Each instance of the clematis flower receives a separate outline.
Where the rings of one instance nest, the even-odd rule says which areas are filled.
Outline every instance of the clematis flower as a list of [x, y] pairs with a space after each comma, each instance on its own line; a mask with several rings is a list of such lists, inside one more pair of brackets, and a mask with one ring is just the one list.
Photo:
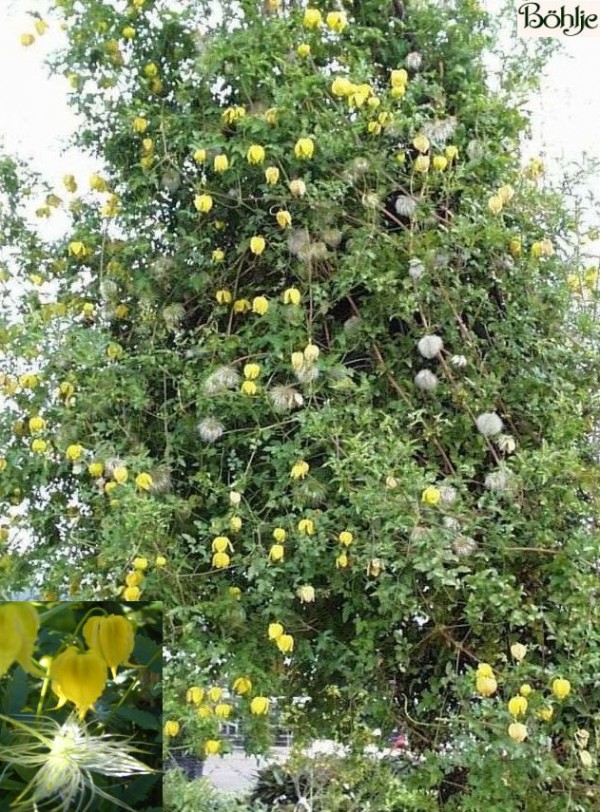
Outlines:
[[269, 559], [274, 563], [276, 563], [284, 560], [285, 550], [282, 544], [273, 544], [270, 549], [269, 554]]
[[250, 706], [250, 710], [253, 715], [266, 715], [269, 710], [269, 698], [262, 696], [257, 696], [252, 699]]
[[338, 537], [339, 542], [346, 547], [350, 546], [353, 542], [353, 534], [349, 531], [346, 530], [341, 532]]
[[511, 698], [508, 702], [508, 710], [511, 715], [516, 718], [521, 715], [525, 715], [528, 705], [527, 699], [523, 695], [519, 695]]
[[208, 756], [212, 755], [216, 755], [220, 752], [221, 748], [221, 742], [218, 740], [210, 739], [205, 742], [204, 749], [204, 753]]
[[214, 157], [213, 165], [214, 171], [218, 173], [222, 173], [228, 170], [229, 166], [229, 160], [226, 154], [219, 154]]
[[298, 530], [301, 534], [306, 535], [313, 535], [315, 532], [315, 525], [313, 520], [309, 519], [301, 519], [298, 523]]
[[271, 640], [277, 640], [280, 636], [284, 634], [284, 628], [282, 624], [278, 623], [270, 623], [268, 627], [268, 638]]
[[266, 154], [264, 147], [258, 144], [254, 144], [249, 147], [247, 153], [247, 159], [248, 163], [253, 164], [260, 164], [264, 162]]
[[82, 723], [70, 716], [62, 725], [49, 718], [39, 719], [31, 726], [7, 717], [0, 717], [18, 729], [22, 735], [19, 741], [0, 746], [0, 760], [24, 769], [33, 776], [19, 797], [14, 808], [19, 812], [26, 812], [31, 809], [46, 808], [52, 802], [55, 812], [68, 812], [75, 809], [82, 809], [87, 800], [87, 808], [95, 808], [102, 798], [116, 807], [127, 808], [123, 803], [95, 785], [95, 774], [117, 778], [151, 773], [155, 771], [137, 759], [138, 748], [128, 742], [107, 734], [95, 735]]
[[294, 646], [294, 639], [292, 635], [288, 634], [283, 634], [277, 638], [276, 643], [279, 650], [284, 654], [293, 652]]
[[562, 701], [564, 699], [570, 694], [571, 690], [571, 685], [569, 681], [563, 678], [555, 678], [552, 683], [552, 692], [556, 698]]
[[302, 43], [297, 46], [296, 52], [299, 57], [304, 58], [310, 56], [311, 50], [311, 46], [307, 43]]
[[196, 195], [194, 199], [194, 205], [197, 211], [201, 213], [208, 213], [213, 206], [213, 199], [210, 195], [206, 194], [202, 194], [200, 195]]
[[252, 689], [252, 681], [247, 676], [242, 676], [235, 679], [232, 687], [234, 692], [241, 696], [248, 694]]
[[347, 15], [342, 11], [332, 11], [327, 14], [326, 19], [326, 23], [329, 28], [336, 33], [341, 33], [348, 24]]
[[301, 295], [300, 291], [296, 288], [287, 288], [283, 293], [283, 300], [284, 304], [300, 305], [301, 300]]
[[268, 299], [264, 296], [255, 296], [252, 302], [252, 312], [253, 312], [259, 315], [265, 315], [268, 311], [269, 307], [269, 303]]
[[441, 494], [439, 489], [434, 486], [429, 486], [424, 489], [421, 495], [421, 501], [425, 504], [432, 506], [438, 505], [441, 499]]
[[521, 723], [514, 722], [509, 725], [508, 729], [508, 733], [511, 739], [520, 743], [522, 743], [526, 739], [528, 735], [528, 731], [526, 726]]
[[112, 672], [113, 679], [116, 678], [117, 667], [127, 662], [132, 654], [135, 642], [135, 637], [133, 627], [129, 620], [122, 615], [110, 615], [106, 616], [91, 616], [83, 626], [83, 636], [89, 648], [98, 652]]
[[277, 221], [278, 225], [283, 229], [290, 227], [292, 223], [292, 220], [290, 212], [286, 210], [282, 210], [277, 212], [275, 216]]
[[137, 487], [141, 490], [147, 491], [151, 490], [153, 483], [152, 476], [146, 472], [142, 472], [136, 476], [135, 483]]
[[59, 696], [62, 704], [66, 701], [74, 702], [81, 720], [103, 692], [107, 681], [107, 665], [101, 655], [95, 650], [90, 650], [82, 653], [74, 646], [70, 646], [55, 658], [50, 665], [50, 675], [54, 692]]
[[311, 29], [315, 29], [319, 27], [322, 23], [322, 15], [319, 9], [309, 7], [305, 11], [303, 19], [303, 24], [305, 28]]
[[266, 242], [264, 237], [260, 236], [253, 236], [250, 241], [250, 249], [253, 254], [260, 256], [264, 251], [266, 246]]
[[309, 137], [299, 138], [295, 145], [294, 150], [295, 156], [300, 159], [309, 159], [313, 157], [315, 146], [313, 139]]
[[178, 721], [174, 720], [169, 720], [164, 723], [163, 732], [166, 737], [173, 738], [179, 735], [180, 729], [180, 725]]
[[289, 189], [293, 197], [303, 197], [306, 193], [306, 186], [305, 182], [300, 179], [294, 179], [289, 182]]
[[309, 471], [310, 466], [306, 461], [300, 460], [295, 463], [292, 467], [290, 474], [291, 478], [296, 480], [305, 478]]
[[37, 611], [30, 602], [11, 602], [0, 605], [0, 677], [6, 673], [15, 661], [25, 670], [36, 676], [44, 676], [43, 672], [33, 663], [32, 658], [40, 623]]
[[280, 171], [278, 167], [270, 166], [265, 169], [265, 177], [266, 181], [269, 185], [273, 185], [277, 183], [279, 179], [280, 175]]

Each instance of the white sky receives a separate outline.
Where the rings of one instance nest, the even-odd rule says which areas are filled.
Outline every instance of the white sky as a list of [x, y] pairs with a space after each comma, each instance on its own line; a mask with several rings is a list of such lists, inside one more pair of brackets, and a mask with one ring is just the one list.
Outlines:
[[[60, 181], [63, 174], [72, 172], [86, 189], [88, 175], [97, 168], [90, 160], [76, 153], [61, 154], [61, 142], [76, 126], [76, 120], [66, 104], [67, 80], [62, 77], [49, 78], [42, 59], [62, 41], [63, 35], [56, 23], [28, 49], [20, 45], [19, 36], [22, 32], [33, 31], [33, 22], [26, 12], [30, 9], [45, 10], [45, 0], [0, 0], [4, 9], [0, 21], [0, 134], [9, 153], [16, 152], [27, 159], [60, 189]], [[534, 142], [528, 153], [543, 155], [548, 168], [553, 175], [562, 163], [579, 162], [585, 153], [600, 160], [600, 142], [594, 122], [600, 121], [600, 90], [597, 77], [600, 73], [600, 50], [597, 39], [581, 39], [565, 37], [565, 52], [554, 57], [546, 72], [541, 95], [532, 103]], [[600, 176], [589, 178], [589, 186], [600, 196]], [[484, 0], [489, 7], [495, 7], [499, 0]]]

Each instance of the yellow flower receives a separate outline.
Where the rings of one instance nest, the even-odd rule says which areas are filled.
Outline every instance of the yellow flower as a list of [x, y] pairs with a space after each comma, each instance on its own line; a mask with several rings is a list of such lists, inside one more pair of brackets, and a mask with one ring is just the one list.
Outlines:
[[117, 487], [117, 483], [115, 482], [107, 482], [104, 486], [104, 490], [107, 495], [111, 493]]
[[129, 308], [123, 304], [119, 304], [115, 309], [115, 315], [120, 319], [124, 319], [128, 316], [129, 312]]
[[193, 157], [196, 163], [204, 163], [207, 157], [207, 153], [206, 149], [200, 148], [194, 151]]
[[38, 35], [43, 36], [50, 25], [43, 19], [39, 19], [35, 21], [34, 26]]
[[31, 603], [23, 601], [24, 602], [11, 602], [0, 605], [0, 677], [5, 675], [14, 662], [18, 662], [21, 667], [29, 673], [40, 677], [41, 673], [33, 663], [32, 658], [40, 623], [37, 611]]
[[447, 167], [448, 163], [448, 159], [444, 156], [438, 155], [433, 158], [433, 169], [440, 171], [444, 171]]
[[353, 534], [349, 531], [345, 530], [340, 533], [338, 538], [340, 543], [346, 547], [350, 546], [353, 542]]
[[327, 14], [326, 21], [327, 26], [333, 31], [340, 34], [348, 24], [347, 18], [345, 12], [333, 11]]
[[151, 475], [146, 472], [142, 472], [136, 476], [135, 483], [137, 487], [141, 490], [149, 491], [153, 484], [153, 480]]
[[485, 676], [477, 673], [476, 680], [476, 689], [483, 697], [490, 697], [497, 691], [497, 680], [492, 676]]
[[217, 263], [221, 262], [224, 260], [225, 254], [223, 250], [221, 249], [214, 249], [211, 256], [212, 256], [212, 260]]
[[306, 535], [313, 535], [315, 532], [315, 525], [313, 520], [309, 519], [301, 519], [298, 523], [298, 530], [301, 534]]
[[227, 123], [231, 124], [245, 117], [246, 111], [243, 106], [234, 106], [225, 109], [222, 114], [222, 119]]
[[520, 743], [524, 741], [527, 737], [528, 733], [527, 727], [521, 723], [514, 722], [509, 725], [508, 729], [508, 733], [510, 738]]
[[426, 153], [430, 148], [430, 142], [428, 138], [423, 134], [419, 134], [415, 136], [412, 142], [413, 146], [421, 153]]
[[265, 159], [265, 150], [262, 146], [257, 144], [253, 144], [248, 148], [247, 153], [247, 159], [248, 163], [253, 164], [261, 164]]
[[20, 35], [20, 40], [21, 44], [25, 47], [31, 46], [35, 41], [35, 36], [30, 33], [24, 33]]
[[31, 433], [33, 433], [44, 430], [46, 427], [46, 422], [41, 416], [36, 416], [29, 419], [29, 429]]
[[221, 568], [225, 568], [229, 567], [230, 563], [230, 556], [225, 552], [218, 552], [213, 555], [212, 560], [212, 566], [218, 569]]
[[262, 696], [257, 696], [252, 699], [250, 706], [250, 710], [253, 715], [266, 715], [269, 710], [269, 698]]
[[303, 21], [303, 26], [309, 29], [313, 29], [317, 28], [321, 25], [322, 21], [322, 15], [319, 9], [309, 7], [305, 11]]
[[262, 315], [266, 314], [269, 308], [269, 303], [268, 299], [264, 296], [257, 296], [253, 298], [252, 307], [252, 311], [258, 315]]
[[294, 179], [289, 182], [289, 189], [291, 193], [294, 197], [303, 197], [306, 193], [306, 184], [300, 179]]
[[90, 650], [82, 653], [74, 646], [70, 646], [53, 660], [50, 667], [50, 677], [52, 681], [53, 690], [63, 699], [74, 703], [79, 713], [79, 717], [83, 718], [104, 691], [107, 679], [107, 666], [101, 655], [95, 650]]
[[227, 155], [223, 154], [219, 154], [215, 156], [213, 164], [214, 171], [220, 173], [225, 172], [229, 167], [229, 161]]
[[508, 702], [508, 711], [513, 717], [517, 717], [521, 715], [525, 715], [528, 705], [527, 700], [524, 696], [520, 695], [511, 698]]
[[219, 701], [223, 695], [223, 689], [219, 686], [213, 686], [208, 690], [207, 695], [210, 701], [215, 703]]
[[251, 305], [249, 301], [245, 298], [243, 299], [235, 300], [233, 304], [233, 312], [235, 313], [242, 314], [249, 311], [251, 309]]
[[336, 557], [336, 568], [346, 568], [348, 565], [348, 558], [347, 553], [343, 552]]
[[229, 525], [232, 532], [239, 532], [242, 527], [242, 521], [241, 517], [237, 516], [233, 516], [230, 520]]
[[302, 603], [309, 603], [314, 602], [315, 598], [315, 588], [311, 585], [302, 585], [297, 589], [296, 593]]
[[487, 663], [482, 662], [478, 665], [477, 670], [477, 676], [494, 677], [494, 672], [491, 666]]
[[286, 210], [281, 210], [276, 213], [276, 219], [279, 226], [284, 229], [291, 226], [292, 220], [290, 212]]
[[39, 384], [39, 380], [36, 374], [30, 373], [24, 373], [18, 377], [18, 384], [24, 389], [33, 389]]
[[390, 81], [392, 87], [403, 87], [407, 84], [408, 80], [408, 72], [404, 69], [391, 70]]
[[502, 198], [497, 195], [492, 195], [488, 200], [488, 208], [494, 215], [499, 213], [503, 207], [503, 203]]
[[206, 756], [215, 755], [219, 753], [221, 748], [221, 742], [218, 740], [210, 739], [205, 742], [204, 748], [204, 752]]
[[134, 30], [136, 29], [131, 26], [125, 26], [122, 30], [122, 36], [126, 39], [131, 40], [135, 37], [136, 31]]
[[318, 358], [320, 354], [320, 351], [317, 345], [310, 343], [306, 345], [303, 351], [303, 355], [305, 360], [309, 363], [314, 363]]
[[73, 193], [77, 191], [77, 184], [74, 175], [68, 174], [63, 176], [62, 182], [67, 191]]
[[504, 185], [497, 190], [497, 196], [501, 199], [503, 204], [509, 203], [512, 199], [515, 193], [514, 188], [510, 185]]
[[311, 52], [311, 48], [309, 44], [305, 43], [302, 43], [297, 47], [296, 52], [301, 58], [305, 58], [309, 56]]
[[143, 571], [147, 569], [149, 563], [147, 558], [143, 556], [139, 556], [134, 558], [132, 564], [135, 569]]
[[532, 689], [531, 685], [527, 684], [528, 683], [524, 683], [520, 686], [519, 691], [520, 695], [524, 697], [527, 697], [531, 695], [533, 689]]
[[569, 681], [565, 679], [561, 678], [557, 678], [553, 680], [551, 687], [552, 687], [552, 692], [557, 699], [562, 701], [564, 699], [570, 694], [571, 690], [571, 685]]
[[308, 137], [297, 139], [294, 149], [295, 156], [300, 159], [310, 159], [313, 155], [315, 146], [312, 138]]
[[127, 662], [132, 654], [135, 642], [134, 630], [128, 619], [122, 615], [110, 615], [106, 616], [91, 616], [83, 626], [83, 636], [89, 648], [97, 652], [102, 658], [111, 671], [115, 680], [117, 672], [117, 667]]
[[548, 706], [543, 708], [542, 708], [537, 711], [537, 716], [544, 721], [549, 721], [553, 718], [554, 710], [552, 707]]
[[260, 364], [254, 363], [249, 363], [244, 366], [243, 372], [244, 376], [247, 380], [255, 380], [259, 377], [261, 370]]
[[535, 179], [539, 177], [545, 170], [543, 161], [538, 157], [533, 157], [526, 168], [525, 173], [529, 178]]
[[268, 635], [269, 639], [275, 641], [284, 634], [284, 627], [279, 623], [270, 623], [268, 627]]
[[304, 479], [308, 473], [310, 466], [306, 461], [302, 460], [296, 462], [292, 467], [290, 474], [291, 478], [298, 480], [299, 479]]
[[159, 568], [164, 568], [167, 564], [167, 558], [161, 555], [157, 555], [155, 561], [155, 566]]
[[276, 124], [279, 112], [277, 108], [270, 108], [265, 111], [264, 117], [268, 124], [272, 126]]
[[230, 291], [226, 289], [221, 289], [216, 292], [215, 296], [217, 303], [221, 305], [226, 304], [230, 304], [232, 301], [232, 295]]
[[510, 239], [509, 248], [511, 255], [515, 258], [521, 254], [522, 246], [521, 239], [517, 237]]
[[271, 546], [269, 553], [269, 559], [275, 563], [284, 560], [284, 552], [285, 554], [284, 546], [280, 544], [275, 544]]
[[99, 173], [94, 173], [90, 176], [89, 183], [91, 189], [100, 192], [106, 192], [108, 189], [108, 183]]
[[76, 461], [80, 459], [84, 452], [84, 448], [79, 444], [73, 444], [68, 446], [65, 453], [67, 458], [71, 461]]
[[155, 63], [151, 62], [152, 63], [147, 63], [144, 67], [144, 73], [147, 78], [155, 78], [158, 74], [158, 67]]
[[438, 505], [441, 499], [441, 494], [438, 488], [434, 486], [429, 486], [424, 489], [421, 495], [421, 501], [425, 504], [433, 506]]
[[128, 477], [128, 472], [125, 466], [120, 465], [114, 468], [113, 474], [113, 478], [115, 482], [122, 485], [127, 481]]
[[452, 161], [458, 157], [458, 148], [454, 145], [449, 145], [445, 147], [444, 153], [448, 161]]
[[204, 689], [200, 687], [194, 686], [188, 689], [186, 693], [186, 702], [198, 705], [203, 701], [204, 695]]
[[382, 126], [376, 121], [370, 121], [367, 126], [367, 130], [370, 134], [379, 135], [381, 132]]
[[520, 663], [525, 657], [527, 653], [527, 647], [520, 643], [516, 643], [510, 646], [510, 650], [512, 657]]
[[280, 171], [278, 167], [272, 166], [268, 166], [265, 171], [265, 179], [268, 184], [273, 185], [277, 183], [279, 179], [280, 175]]
[[279, 650], [283, 653], [289, 653], [293, 651], [294, 647], [294, 639], [292, 635], [288, 634], [283, 634], [277, 638], [276, 643]]
[[225, 536], [218, 536], [213, 540], [212, 545], [212, 551], [215, 553], [219, 553], [226, 552], [233, 549], [229, 538]]
[[228, 719], [231, 715], [233, 710], [233, 706], [227, 703], [218, 703], [215, 708], [215, 716], [219, 718]]
[[197, 714], [198, 718], [203, 719], [208, 718], [212, 716], [212, 708], [207, 705], [200, 705], [197, 710]]
[[272, 535], [277, 543], [284, 543], [287, 537], [287, 533], [285, 529], [280, 527], [276, 527], [273, 531]]
[[138, 570], [133, 570], [135, 571], [128, 572], [125, 579], [126, 586], [131, 587], [139, 586], [143, 583], [144, 579], [144, 573]]
[[292, 287], [287, 289], [283, 293], [283, 300], [284, 304], [300, 305], [301, 300], [301, 295], [300, 291], [296, 288]]
[[73, 241], [69, 243], [68, 250], [70, 255], [77, 258], [81, 258], [85, 256], [87, 252], [86, 246], [83, 242], [79, 241]]
[[[2, 457], [1, 459], [0, 457], [0, 473], [6, 471], [7, 467], [8, 467], [8, 463], [6, 459]], [[1, 536], [0, 539], [1, 541]]]
[[247, 676], [242, 676], [235, 679], [232, 687], [234, 692], [240, 695], [245, 695], [249, 693], [252, 689], [252, 681]]
[[406, 92], [406, 85], [399, 85], [391, 88], [390, 95], [394, 98], [401, 98], [405, 96]]
[[180, 729], [180, 725], [178, 721], [169, 720], [164, 723], [163, 732], [166, 737], [172, 738], [178, 736]]
[[257, 394], [258, 390], [257, 384], [251, 380], [245, 380], [241, 386], [241, 392], [246, 395], [253, 396]]
[[428, 171], [430, 166], [430, 157], [426, 155], [419, 155], [414, 162], [414, 168], [416, 172], [424, 173]]
[[133, 128], [135, 132], [140, 133], [144, 133], [147, 129], [149, 123], [147, 119], [141, 116], [136, 116], [133, 121]]
[[206, 194], [202, 194], [200, 195], [196, 195], [194, 199], [194, 205], [197, 211], [203, 213], [208, 213], [213, 206], [213, 199], [210, 195]]
[[125, 601], [129, 601], [134, 602], [139, 600], [141, 595], [141, 590], [136, 586], [134, 587], [127, 587], [123, 592], [123, 597]]
[[250, 249], [252, 253], [258, 256], [264, 252], [266, 246], [266, 242], [264, 237], [260, 236], [253, 236], [250, 241]]
[[351, 82], [348, 78], [344, 77], [336, 77], [331, 84], [330, 89], [332, 94], [339, 97], [348, 96], [353, 91], [353, 86]]

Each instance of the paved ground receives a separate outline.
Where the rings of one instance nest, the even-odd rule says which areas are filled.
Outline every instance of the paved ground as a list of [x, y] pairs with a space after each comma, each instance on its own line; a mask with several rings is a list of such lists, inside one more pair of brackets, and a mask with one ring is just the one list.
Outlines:
[[281, 762], [286, 758], [289, 752], [287, 748], [273, 748], [268, 760], [258, 757], [249, 757], [244, 755], [243, 751], [237, 750], [230, 754], [223, 756], [208, 757], [204, 765], [203, 776], [209, 779], [213, 785], [222, 790], [231, 791], [243, 791], [251, 786], [258, 770], [267, 763], [274, 760]]

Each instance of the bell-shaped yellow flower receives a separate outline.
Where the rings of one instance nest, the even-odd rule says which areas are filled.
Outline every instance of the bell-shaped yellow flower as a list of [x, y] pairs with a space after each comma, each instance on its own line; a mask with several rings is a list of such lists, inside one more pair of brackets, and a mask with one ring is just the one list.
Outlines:
[[180, 725], [178, 721], [174, 720], [169, 720], [165, 722], [163, 730], [165, 737], [175, 737], [179, 734], [180, 730]]
[[0, 606], [0, 639], [2, 643], [0, 647], [0, 677], [5, 674], [14, 662], [18, 662], [26, 671], [37, 676], [43, 676], [43, 672], [34, 665], [32, 657], [39, 627], [39, 617], [36, 609], [29, 602], [11, 602]]
[[570, 694], [571, 690], [571, 685], [569, 681], [563, 678], [555, 678], [552, 683], [552, 692], [557, 699], [562, 700], [566, 698]]
[[92, 616], [85, 623], [83, 629], [83, 636], [89, 648], [98, 652], [110, 669], [114, 678], [116, 677], [117, 667], [129, 660], [135, 643], [133, 626], [124, 615], [109, 615], [107, 616]]
[[289, 653], [293, 651], [294, 647], [294, 639], [292, 635], [288, 634], [283, 634], [276, 640], [276, 644], [279, 650], [283, 653]]
[[86, 713], [103, 692], [108, 676], [106, 663], [98, 651], [92, 650], [82, 653], [74, 646], [70, 646], [54, 659], [50, 668], [50, 674], [53, 684], [53, 689], [58, 696], [74, 703], [78, 710], [80, 718], [84, 717]]
[[313, 156], [315, 145], [313, 139], [308, 137], [298, 139], [296, 143], [294, 149], [295, 156], [300, 159], [309, 159]]
[[235, 679], [233, 683], [233, 691], [239, 695], [243, 695], [247, 694], [251, 691], [252, 687], [252, 681], [247, 677], [243, 676]]
[[253, 715], [266, 715], [269, 710], [269, 698], [262, 696], [255, 696], [252, 700], [250, 704], [250, 710]]

